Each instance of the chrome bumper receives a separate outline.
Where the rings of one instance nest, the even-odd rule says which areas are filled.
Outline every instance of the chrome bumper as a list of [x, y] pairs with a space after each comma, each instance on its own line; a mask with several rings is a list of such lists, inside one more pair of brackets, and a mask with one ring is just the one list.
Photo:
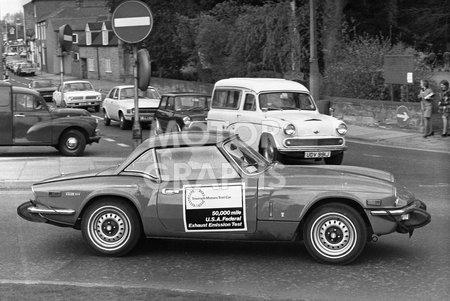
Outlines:
[[54, 215], [71, 215], [75, 214], [75, 209], [61, 209], [38, 207], [33, 202], [29, 201], [22, 204], [17, 208], [17, 214], [24, 219], [29, 221], [36, 222], [45, 222], [49, 221], [41, 214]]

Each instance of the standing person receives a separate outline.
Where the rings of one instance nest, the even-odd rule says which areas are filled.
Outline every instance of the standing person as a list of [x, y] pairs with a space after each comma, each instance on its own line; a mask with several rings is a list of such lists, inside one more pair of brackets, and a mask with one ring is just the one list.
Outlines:
[[421, 90], [418, 96], [421, 101], [421, 106], [422, 114], [424, 121], [424, 133], [423, 137], [425, 138], [434, 134], [431, 121], [432, 108], [434, 93], [429, 86], [429, 82], [426, 80], [421, 80], [420, 82]]
[[440, 83], [441, 92], [440, 95], [440, 100], [438, 104], [439, 106], [439, 113], [442, 113], [443, 128], [441, 137], [445, 137], [448, 136], [447, 130], [449, 117], [450, 113], [450, 95], [449, 82], [446, 80], [442, 80]]

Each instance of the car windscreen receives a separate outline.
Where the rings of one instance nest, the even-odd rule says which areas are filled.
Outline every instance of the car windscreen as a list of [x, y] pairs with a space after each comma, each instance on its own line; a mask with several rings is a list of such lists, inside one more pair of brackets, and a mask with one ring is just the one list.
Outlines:
[[267, 169], [269, 165], [269, 162], [257, 152], [252, 148], [239, 139], [233, 139], [223, 144], [223, 147], [235, 163], [247, 174], [256, 174], [261, 172]]
[[[155, 99], [159, 99], [160, 97], [159, 93], [154, 89], [149, 89], [145, 91], [139, 90], [138, 89], [138, 94], [139, 98]], [[127, 88], [123, 88], [120, 93], [121, 93], [121, 99], [134, 99], [134, 95], [135, 95], [134, 91], [134, 87], [131, 87]]]
[[293, 92], [271, 92], [269, 93], [263, 93], [259, 95], [259, 105], [261, 110], [315, 110], [316, 108], [314, 103], [309, 95], [305, 93]]
[[90, 83], [86, 82], [80, 82], [78, 83], [69, 83], [65, 84], [64, 91], [93, 91], [94, 89], [92, 85]]
[[197, 110], [207, 109], [209, 106], [209, 97], [203, 96], [180, 96], [175, 98], [175, 111], [195, 110], [199, 109]]

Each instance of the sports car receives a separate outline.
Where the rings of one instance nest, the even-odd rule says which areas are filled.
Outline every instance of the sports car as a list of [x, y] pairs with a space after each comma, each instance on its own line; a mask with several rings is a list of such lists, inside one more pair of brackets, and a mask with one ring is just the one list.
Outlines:
[[282, 241], [304, 241], [307, 250], [314, 259], [322, 263], [347, 264], [355, 260], [364, 249], [367, 242], [377, 240], [379, 236], [395, 232], [412, 234], [414, 230], [429, 223], [431, 218], [426, 209], [426, 205], [405, 188], [396, 182], [392, 174], [384, 171], [354, 166], [332, 165], [289, 166], [274, 162], [270, 162], [246, 144], [236, 134], [185, 131], [164, 134], [149, 138], [136, 148], [122, 164], [107, 169], [63, 175], [36, 183], [32, 186], [33, 198], [17, 208], [18, 215], [27, 220], [80, 229], [87, 245], [92, 251], [101, 255], [122, 256], [130, 252], [142, 237], [211, 240]]

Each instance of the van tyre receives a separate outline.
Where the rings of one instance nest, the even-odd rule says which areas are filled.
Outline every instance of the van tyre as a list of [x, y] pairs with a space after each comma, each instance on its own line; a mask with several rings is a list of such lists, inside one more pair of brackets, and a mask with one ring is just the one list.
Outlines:
[[59, 150], [63, 155], [68, 156], [78, 156], [82, 155], [85, 149], [86, 145], [86, 139], [84, 135], [80, 131], [76, 130], [70, 130], [64, 133], [63, 133], [60, 139], [59, 144]]
[[88, 207], [82, 217], [81, 226], [82, 235], [88, 246], [93, 252], [100, 255], [117, 256], [122, 256], [127, 254], [134, 248], [141, 238], [142, 230], [139, 216], [135, 209], [129, 204], [121, 199], [113, 198], [107, 198], [94, 203]]
[[364, 248], [367, 240], [367, 229], [364, 221], [360, 214], [353, 208], [344, 204], [330, 203], [317, 208], [307, 217], [303, 231], [303, 236], [306, 248], [310, 255], [317, 261], [322, 263], [339, 264], [344, 265], [352, 262], [360, 255]]
[[269, 138], [265, 140], [267, 141], [261, 143], [260, 150], [259, 149], [260, 154], [270, 162], [275, 161], [281, 161], [282, 157], [277, 148], [272, 138]]

